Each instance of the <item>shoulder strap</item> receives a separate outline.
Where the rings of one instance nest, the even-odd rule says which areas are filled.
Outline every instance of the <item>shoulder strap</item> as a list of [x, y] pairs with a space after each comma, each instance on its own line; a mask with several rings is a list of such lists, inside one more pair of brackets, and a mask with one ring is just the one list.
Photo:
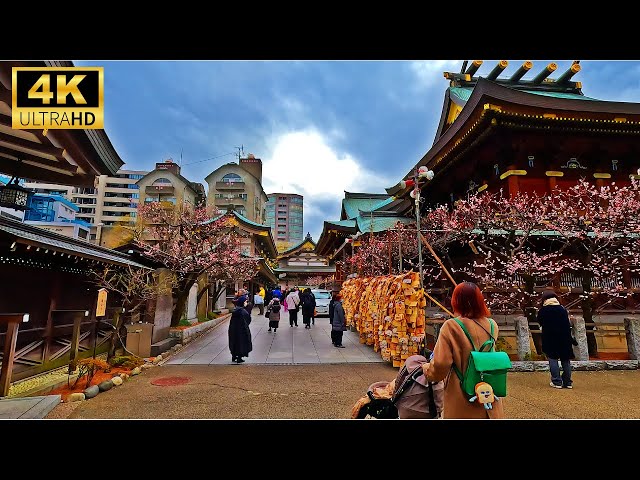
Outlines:
[[[485, 330], [478, 322], [474, 322], [478, 325], [490, 335], [490, 339], [484, 342], [477, 351], [483, 351], [487, 346], [490, 349], [495, 349], [495, 343], [493, 321], [489, 317], [490, 329], [490, 333]], [[472, 351], [476, 351], [476, 349], [472, 339], [467, 329], [464, 325], [462, 321], [457, 317], [453, 319], [458, 323], [469, 340], [472, 346]], [[462, 373], [454, 363], [453, 368], [456, 374], [461, 382], [463, 381], [463, 377]]]
[[[467, 329], [461, 320], [457, 317], [455, 317], [454, 320], [462, 329], [464, 333], [469, 340], [472, 346], [472, 351], [476, 351], [476, 349], [472, 339]], [[456, 365], [454, 361], [453, 366], [453, 368], [461, 383], [463, 380], [463, 376], [461, 371]]]
[[459, 324], [459, 325], [462, 329], [464, 333], [469, 340], [472, 346], [472, 350], [476, 352], [476, 349], [472, 339], [469, 332], [461, 320], [457, 317], [453, 319]]
[[485, 347], [487, 347], [490, 349], [487, 351], [495, 350], [495, 344], [496, 340], [494, 336], [494, 332], [493, 321], [491, 318], [487, 318], [490, 324], [490, 332], [486, 332], [488, 331], [477, 322], [474, 322], [482, 328], [485, 332], [489, 334], [490, 338], [483, 343], [478, 351], [484, 351]]

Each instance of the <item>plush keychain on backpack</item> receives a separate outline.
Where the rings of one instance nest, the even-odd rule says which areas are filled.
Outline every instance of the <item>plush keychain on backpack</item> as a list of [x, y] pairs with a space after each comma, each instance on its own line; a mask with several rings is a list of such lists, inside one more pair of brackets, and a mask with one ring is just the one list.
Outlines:
[[475, 387], [475, 391], [476, 395], [470, 398], [469, 402], [477, 401], [482, 404], [486, 410], [492, 410], [492, 404], [495, 400], [493, 389], [491, 385], [485, 382], [478, 382]]

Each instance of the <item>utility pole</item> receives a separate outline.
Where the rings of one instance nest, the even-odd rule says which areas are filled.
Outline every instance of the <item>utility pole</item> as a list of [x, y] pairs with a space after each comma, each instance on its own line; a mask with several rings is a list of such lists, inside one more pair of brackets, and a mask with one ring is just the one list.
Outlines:
[[415, 185], [414, 183], [415, 203], [416, 224], [417, 230], [418, 253], [419, 269], [420, 288], [423, 289], [423, 265], [422, 250], [420, 216], [420, 190], [419, 186], [418, 181], [419, 180], [417, 170], [414, 176]]

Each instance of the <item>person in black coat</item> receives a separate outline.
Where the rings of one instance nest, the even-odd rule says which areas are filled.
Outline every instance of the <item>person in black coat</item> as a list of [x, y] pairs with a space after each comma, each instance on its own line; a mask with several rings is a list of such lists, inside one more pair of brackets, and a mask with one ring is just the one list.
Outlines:
[[300, 303], [302, 307], [303, 322], [306, 329], [311, 328], [311, 320], [314, 316], [316, 306], [316, 302], [315, 297], [312, 293], [310, 288], [306, 288], [302, 293], [300, 297]]
[[333, 346], [340, 348], [345, 348], [342, 344], [343, 333], [347, 330], [346, 326], [346, 322], [345, 313], [342, 306], [342, 297], [340, 293], [335, 295], [334, 313], [333, 311], [332, 330], [331, 335]]
[[252, 350], [252, 340], [249, 325], [251, 321], [251, 317], [244, 307], [245, 300], [242, 296], [234, 301], [235, 306], [230, 319], [228, 332], [229, 342], [229, 347], [232, 357], [232, 362], [240, 364], [244, 362], [243, 357], [247, 357]]
[[[572, 345], [577, 344], [573, 338], [571, 330], [571, 325], [567, 309], [560, 304], [556, 294], [552, 291], [545, 291], [542, 296], [542, 305], [537, 315], [537, 321], [542, 329], [542, 349], [549, 361], [551, 380], [550, 386], [557, 388], [572, 388], [570, 359], [575, 358]], [[558, 361], [562, 364], [562, 374], [561, 376]]]
[[336, 298], [337, 294], [333, 294], [332, 298], [329, 304], [329, 321], [331, 325], [333, 322], [333, 318], [335, 307]]

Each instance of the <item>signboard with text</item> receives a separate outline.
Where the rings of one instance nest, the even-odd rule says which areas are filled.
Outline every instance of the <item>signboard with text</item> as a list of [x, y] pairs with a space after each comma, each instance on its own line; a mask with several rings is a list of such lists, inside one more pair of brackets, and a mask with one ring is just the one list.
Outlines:
[[96, 317], [105, 316], [106, 312], [107, 300], [107, 296], [108, 292], [105, 288], [101, 288], [98, 292], [98, 297], [96, 311]]

